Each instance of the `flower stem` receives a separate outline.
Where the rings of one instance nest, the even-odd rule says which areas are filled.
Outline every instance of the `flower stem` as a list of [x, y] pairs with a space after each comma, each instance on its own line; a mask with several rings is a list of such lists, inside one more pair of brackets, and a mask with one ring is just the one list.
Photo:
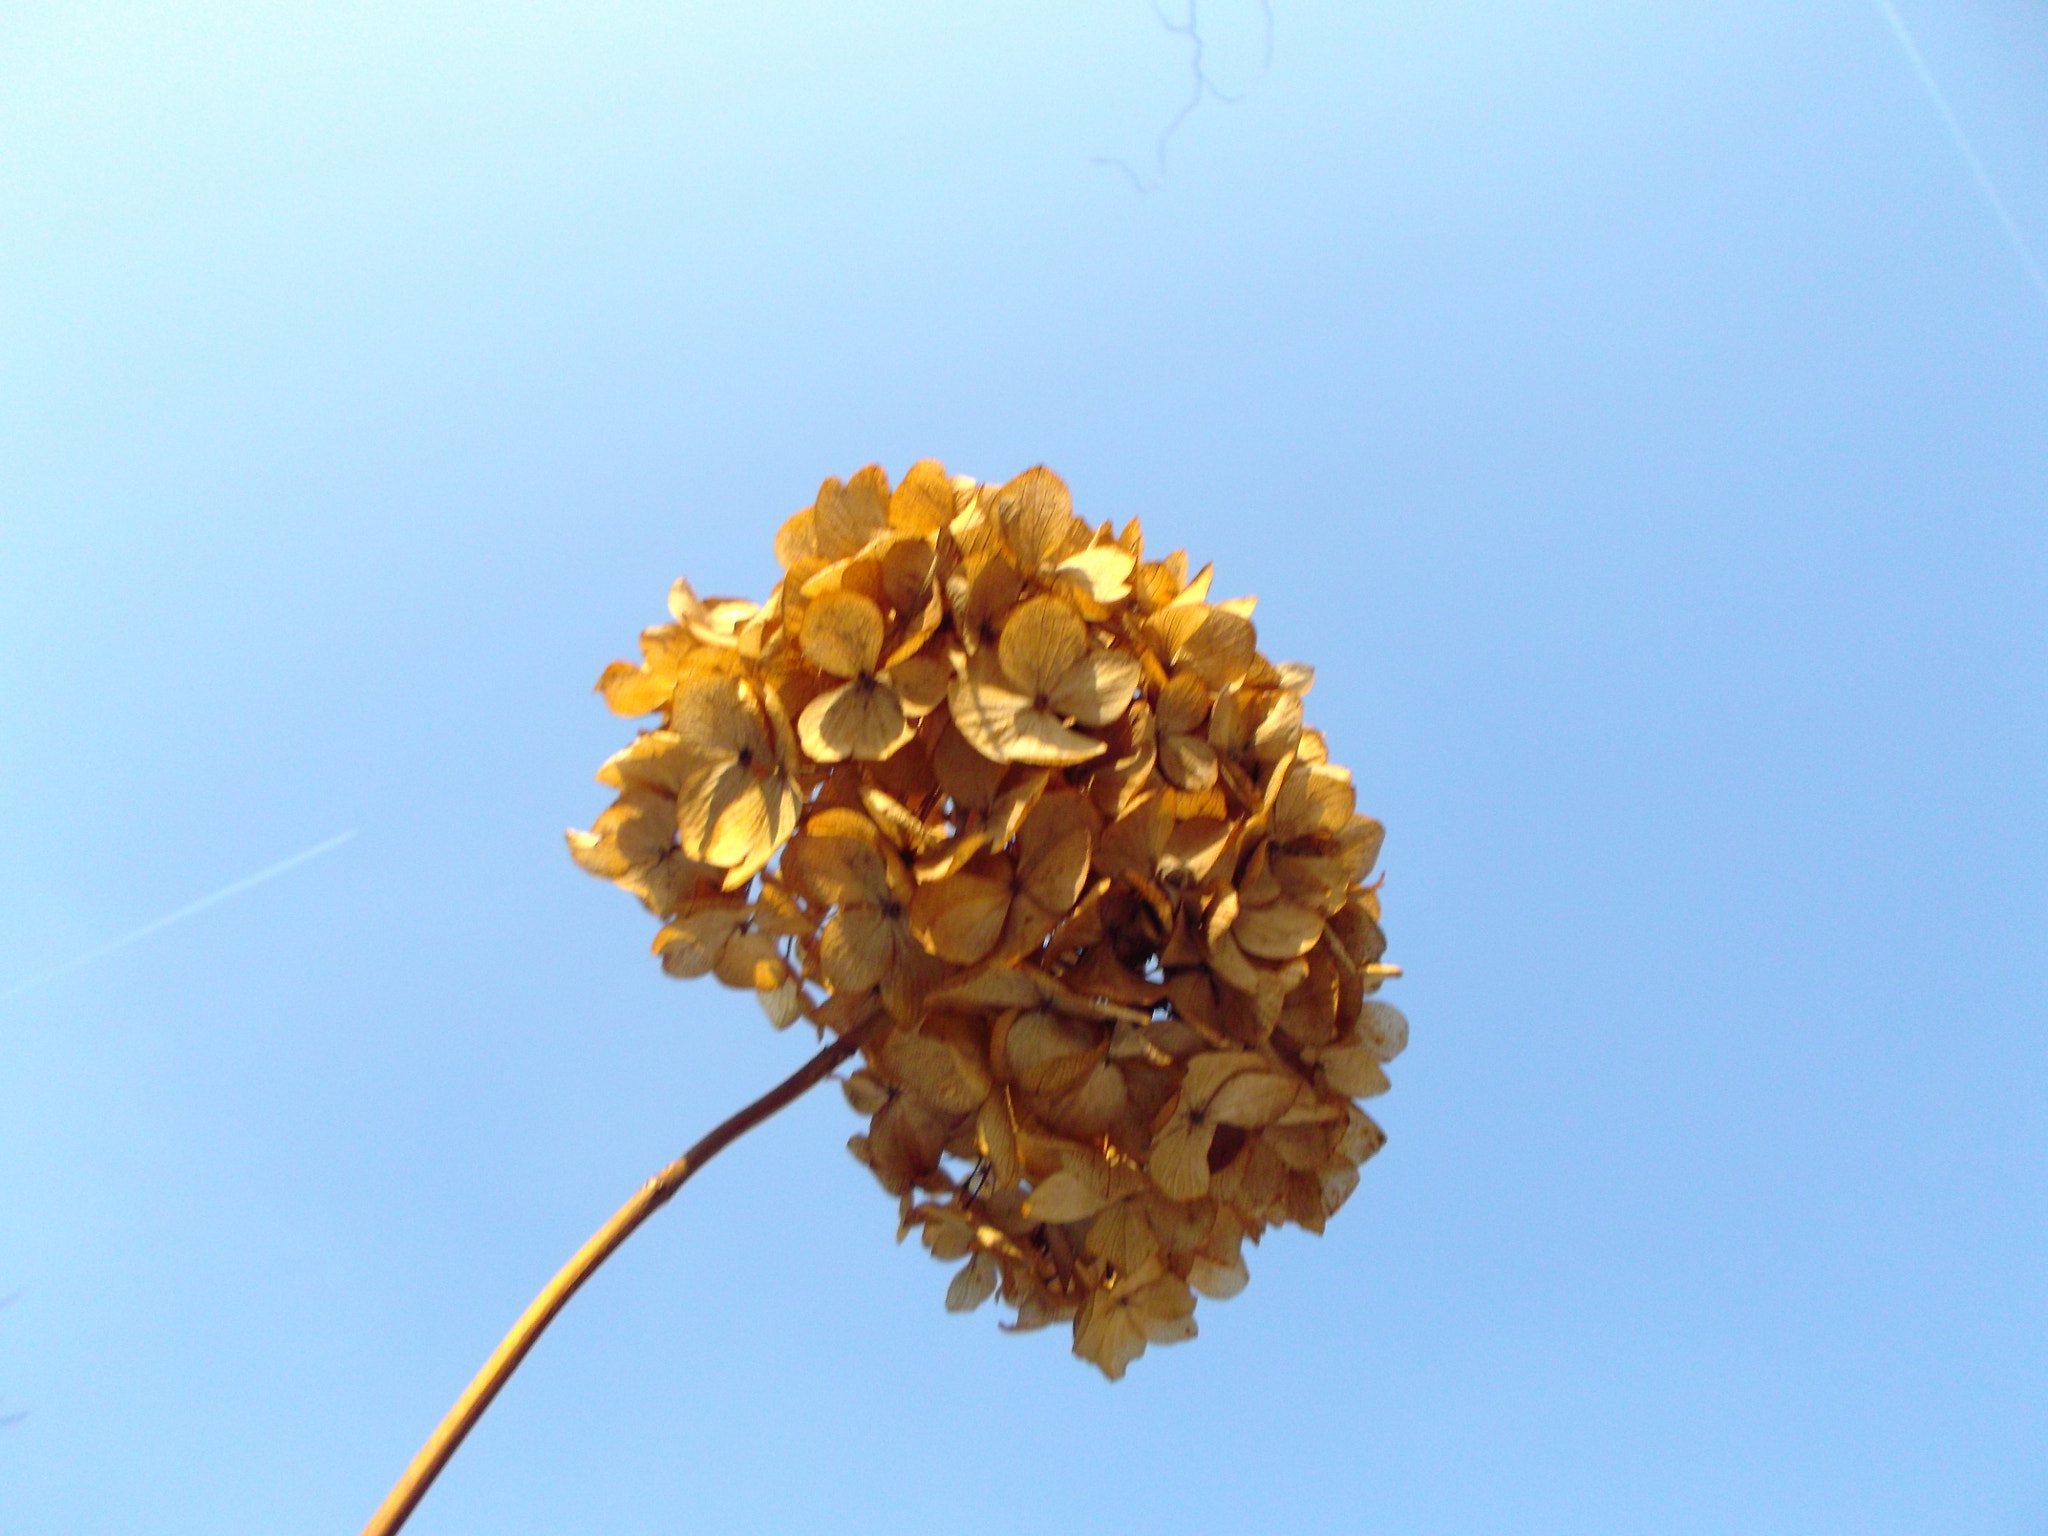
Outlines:
[[529, 1305], [420, 1450], [362, 1532], [364, 1536], [391, 1536], [400, 1530], [447, 1462], [569, 1298], [689, 1177], [727, 1145], [807, 1092], [859, 1049], [885, 1016], [880, 1011], [827, 1044], [793, 1074], [714, 1128], [640, 1188], [630, 1200], [578, 1250]]

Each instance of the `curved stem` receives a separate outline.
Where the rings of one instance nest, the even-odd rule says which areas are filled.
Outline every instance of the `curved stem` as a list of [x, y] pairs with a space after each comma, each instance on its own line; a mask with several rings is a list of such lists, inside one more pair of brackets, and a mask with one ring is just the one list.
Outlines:
[[694, 1172], [730, 1143], [807, 1092], [859, 1049], [884, 1016], [878, 1013], [826, 1045], [792, 1075], [710, 1131], [681, 1156], [653, 1177], [568, 1261], [526, 1309], [435, 1430], [364, 1529], [363, 1536], [392, 1536], [402, 1527], [429, 1487], [549, 1324], [578, 1289]]

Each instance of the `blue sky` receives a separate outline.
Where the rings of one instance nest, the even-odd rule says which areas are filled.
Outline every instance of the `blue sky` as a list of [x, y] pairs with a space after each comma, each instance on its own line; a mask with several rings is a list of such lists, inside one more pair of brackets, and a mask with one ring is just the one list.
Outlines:
[[[1047, 461], [1094, 519], [1133, 516], [1259, 598], [1264, 648], [1318, 665], [1310, 711], [1388, 829], [1386, 922], [1414, 1041], [1378, 1111], [1391, 1140], [1327, 1235], [1269, 1238], [1247, 1291], [1111, 1387], [1045, 1336], [943, 1313], [944, 1268], [892, 1242], [892, 1205], [841, 1149], [858, 1122], [823, 1092], [726, 1154], [572, 1304], [418, 1514], [414, 1532], [868, 1531], [2033, 1532], [2048, 1526], [2048, 993], [2040, 967], [2048, 790], [2048, 304], [2011, 237], [2048, 252], [2048, 26], [2018, 0], [1898, 8], [2012, 220], [2006, 230], [1874, 2], [1274, 4], [1270, 69], [1255, 3], [1202, 5], [1217, 98], [1182, 123], [1149, 195], [1099, 158], [1144, 170], [1188, 89], [1188, 48], [1138, 3], [789, 4], [10, 6], [0, 26], [0, 1295], [0, 1531], [353, 1531], [536, 1286], [641, 1179], [802, 1056], [741, 998], [660, 976], [639, 909], [569, 865], [559, 835], [606, 803], [590, 772], [629, 732], [589, 691], [686, 572], [701, 591], [765, 592], [773, 527], [829, 474], [930, 456], [991, 479]], [[57, 978], [35, 978], [318, 844], [348, 842]]]

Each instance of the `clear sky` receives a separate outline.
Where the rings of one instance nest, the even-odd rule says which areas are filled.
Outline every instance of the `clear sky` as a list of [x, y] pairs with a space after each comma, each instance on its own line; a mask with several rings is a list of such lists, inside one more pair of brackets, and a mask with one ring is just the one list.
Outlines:
[[1252, 1255], [1252, 1285], [1112, 1387], [1047, 1335], [943, 1313], [947, 1270], [893, 1240], [893, 1205], [842, 1149], [859, 1122], [822, 1092], [727, 1154], [574, 1302], [418, 1514], [424, 1533], [1053, 1532], [1962, 1533], [2048, 1530], [2048, 723], [2048, 294], [2048, 25], [2034, 0], [1896, 0], [1951, 124], [1875, 0], [1450, 0], [1426, 6], [1274, 0], [1270, 69], [1251, 0], [1203, 0], [1213, 97], [1154, 149], [1187, 94], [1189, 48], [1136, 0], [936, 0], [882, 4], [17, 3], [0, 13], [0, 1287], [0, 1533], [352, 1533], [534, 1288], [641, 1179], [806, 1053], [738, 996], [661, 977], [637, 906], [571, 867], [559, 835], [607, 802], [591, 771], [631, 733], [589, 690], [686, 572], [702, 592], [765, 592], [773, 528], [829, 475], [929, 456], [988, 479], [1049, 462], [1093, 519], [1133, 516], [1259, 598], [1265, 648], [1318, 665], [1310, 711], [1386, 826], [1386, 926], [1414, 1039], [1377, 1111], [1391, 1140], [1325, 1238], [1280, 1232]]

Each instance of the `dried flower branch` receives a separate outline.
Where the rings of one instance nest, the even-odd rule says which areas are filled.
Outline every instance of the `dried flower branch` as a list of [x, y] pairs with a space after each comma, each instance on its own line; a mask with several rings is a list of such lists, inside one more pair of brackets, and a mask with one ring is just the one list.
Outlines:
[[844, 1092], [869, 1125], [848, 1147], [898, 1202], [899, 1238], [915, 1230], [935, 1258], [960, 1265], [945, 1294], [951, 1311], [1001, 1297], [1017, 1330], [1070, 1323], [1075, 1352], [1115, 1379], [1150, 1345], [1193, 1337], [1196, 1294], [1228, 1298], [1248, 1282], [1242, 1246], [1279, 1224], [1322, 1230], [1385, 1137], [1354, 1100], [1382, 1093], [1408, 1025], [1374, 994], [1389, 976], [1374, 871], [1383, 829], [1356, 809], [1352, 780], [1302, 716], [1312, 670], [1259, 654], [1250, 599], [1211, 601], [1209, 567], [1190, 575], [1183, 552], [1148, 561], [1139, 525], [1091, 527], [1074, 515], [1066, 485], [1042, 467], [992, 487], [924, 461], [893, 489], [879, 466], [825, 484], [774, 540], [784, 574], [763, 605], [672, 588], [669, 621], [641, 635], [642, 660], [609, 666], [597, 686], [618, 714], [657, 718], [599, 771], [617, 797], [590, 829], [567, 834], [577, 864], [635, 894], [662, 923], [652, 945], [666, 971], [752, 990], [777, 1029], [807, 1018], [832, 1041], [802, 1070], [663, 1171], [552, 1281], [458, 1403], [364, 1535], [390, 1536], [566, 1298], [706, 1157], [859, 1053]]

